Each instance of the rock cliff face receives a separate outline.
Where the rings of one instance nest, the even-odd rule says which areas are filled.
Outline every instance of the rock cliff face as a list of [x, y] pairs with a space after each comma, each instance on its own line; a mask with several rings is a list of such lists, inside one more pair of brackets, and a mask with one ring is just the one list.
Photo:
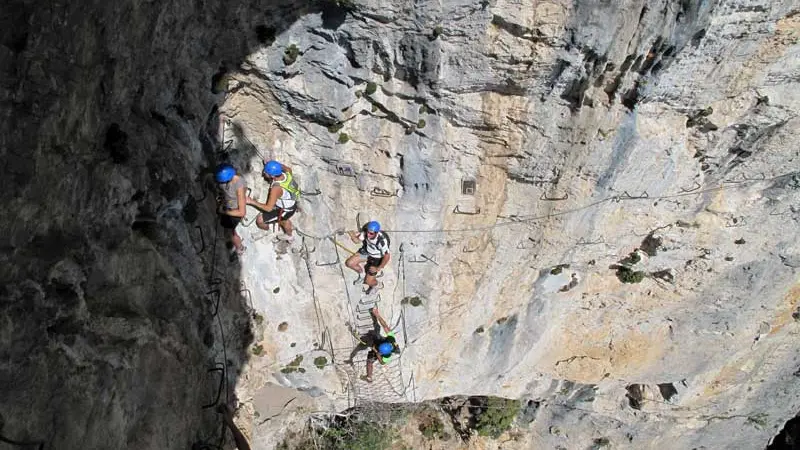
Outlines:
[[[220, 438], [211, 404], [239, 397], [241, 423], [259, 449], [279, 443], [284, 429], [310, 415], [376, 402], [411, 402], [461, 395], [492, 395], [525, 401], [527, 442], [535, 448], [587, 448], [600, 442], [624, 448], [762, 448], [800, 408], [797, 341], [800, 294], [800, 148], [797, 144], [800, 9], [791, 1], [739, 0], [710, 1], [521, 2], [266, 1], [56, 4], [14, 0], [1, 18], [3, 195], [2, 235], [2, 380], [3, 437], [44, 442], [52, 448], [182, 448]], [[258, 175], [263, 158], [292, 165], [306, 194], [294, 222], [304, 237], [292, 245], [276, 244], [253, 224], [253, 209], [240, 228], [248, 252], [232, 263], [215, 218], [209, 167], [229, 159], [245, 174], [253, 196], [263, 200], [267, 189]], [[364, 296], [341, 263], [356, 246], [334, 232], [377, 218], [391, 235], [393, 260], [378, 296]], [[403, 353], [378, 371], [375, 384], [361, 382], [364, 354], [353, 367], [344, 363], [355, 343], [352, 333], [370, 327], [368, 308], [375, 304], [396, 329]]]

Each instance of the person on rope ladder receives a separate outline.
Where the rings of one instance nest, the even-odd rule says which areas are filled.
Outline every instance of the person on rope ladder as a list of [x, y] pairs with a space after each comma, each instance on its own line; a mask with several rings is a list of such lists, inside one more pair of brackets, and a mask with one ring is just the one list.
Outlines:
[[[373, 364], [377, 360], [383, 365], [387, 364], [391, 359], [391, 355], [400, 351], [396, 341], [395, 335], [378, 311], [377, 306], [370, 309], [373, 320], [373, 324], [374, 328], [362, 336], [357, 336], [359, 343], [350, 354], [349, 359], [344, 362], [349, 364], [353, 364], [353, 359], [358, 352], [366, 349], [370, 350], [367, 356], [366, 369], [366, 375], [359, 377], [365, 381], [371, 383], [373, 382]], [[378, 322], [386, 333], [386, 337], [381, 335]]]
[[297, 202], [301, 192], [293, 177], [291, 168], [271, 159], [265, 164], [262, 175], [270, 186], [268, 198], [266, 204], [248, 198], [247, 203], [263, 211], [256, 219], [257, 227], [264, 230], [269, 230], [269, 225], [277, 222], [284, 233], [276, 238], [289, 242], [294, 242], [293, 227], [290, 220], [297, 210]]
[[[353, 231], [348, 233], [353, 242], [363, 244], [360, 249], [346, 260], [345, 265], [357, 273], [358, 277], [354, 282], [355, 285], [361, 282], [369, 287], [364, 292], [369, 295], [378, 289], [378, 283], [376, 276], [389, 262], [391, 258], [389, 251], [390, 240], [387, 234], [381, 230], [379, 222], [375, 221], [371, 221], [362, 228], [361, 233]], [[362, 263], [366, 263], [362, 269]]]
[[215, 179], [222, 193], [217, 198], [218, 206], [217, 211], [220, 217], [220, 222], [224, 229], [231, 230], [232, 236], [231, 260], [238, 255], [240, 255], [247, 249], [243, 246], [241, 237], [236, 233], [236, 228], [246, 213], [246, 182], [243, 177], [239, 176], [233, 166], [224, 162], [218, 166], [215, 171]]

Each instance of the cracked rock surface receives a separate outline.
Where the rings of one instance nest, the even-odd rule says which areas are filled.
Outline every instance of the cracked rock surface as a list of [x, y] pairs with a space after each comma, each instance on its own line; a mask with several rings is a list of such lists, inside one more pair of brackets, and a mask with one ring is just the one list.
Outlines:
[[[601, 442], [620, 448], [762, 448], [800, 408], [797, 341], [800, 310], [800, 148], [797, 144], [800, 10], [795, 2], [762, 0], [569, 2], [563, 1], [337, 1], [132, 2], [73, 5], [14, 0], [0, 18], [2, 196], [0, 372], [2, 415], [0, 435], [16, 440], [43, 441], [53, 448], [185, 448], [219, 439], [218, 419], [209, 403], [239, 400], [238, 421], [256, 448], [271, 448], [309, 416], [376, 402], [414, 402], [452, 396], [492, 395], [537, 405], [521, 426], [533, 448], [589, 448]], [[239, 260], [229, 261], [223, 230], [216, 225], [210, 169], [220, 160], [233, 161], [261, 202], [267, 193], [258, 171], [269, 157], [292, 166], [305, 194], [293, 223], [305, 235], [289, 246], [251, 224], [256, 212], [251, 208], [239, 230], [248, 249]], [[334, 231], [379, 219], [392, 239], [392, 263], [384, 272], [380, 297], [365, 297], [341, 262], [356, 245]], [[374, 304], [397, 331], [403, 355], [377, 370], [375, 384], [361, 382], [365, 355], [344, 364]]]

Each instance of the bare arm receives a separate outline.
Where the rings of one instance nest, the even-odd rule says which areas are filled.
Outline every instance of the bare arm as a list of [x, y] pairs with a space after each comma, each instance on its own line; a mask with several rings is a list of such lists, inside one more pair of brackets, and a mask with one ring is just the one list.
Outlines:
[[250, 198], [247, 199], [247, 204], [255, 207], [263, 211], [272, 211], [275, 207], [277, 201], [282, 193], [280, 187], [276, 186], [270, 189], [269, 195], [266, 203], [262, 203]]
[[357, 244], [361, 244], [361, 240], [359, 238], [359, 232], [357, 231], [349, 231], [348, 233], [350, 237], [352, 242]]
[[377, 269], [381, 270], [390, 262], [391, 258], [390, 253], [388, 252], [386, 253], [385, 253], [381, 259], [381, 262]]
[[266, 211], [272, 211], [275, 207], [276, 203], [282, 194], [282, 188], [278, 186], [273, 186], [270, 191], [266, 205]]
[[391, 329], [380, 314], [377, 308], [372, 308], [372, 312], [386, 333], [392, 332], [391, 331]]
[[282, 164], [282, 171], [285, 173], [292, 173], [292, 171], [291, 167], [287, 166]]

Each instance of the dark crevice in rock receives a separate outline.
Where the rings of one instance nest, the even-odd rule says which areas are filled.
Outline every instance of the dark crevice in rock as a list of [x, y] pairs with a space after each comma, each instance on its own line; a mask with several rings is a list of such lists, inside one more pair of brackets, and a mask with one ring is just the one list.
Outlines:
[[624, 75], [625, 74], [621, 73], [614, 77], [612, 81], [608, 83], [604, 90], [608, 98], [609, 103], [613, 104], [616, 96], [616, 93], [620, 86]]
[[582, 77], [572, 81], [564, 91], [561, 96], [561, 98], [569, 102], [570, 108], [573, 111], [579, 110], [582, 104], [586, 90], [590, 87], [590, 81], [588, 77]]
[[630, 110], [633, 111], [639, 102], [641, 97], [639, 86], [639, 81], [636, 81], [631, 89], [630, 89], [622, 96], [621, 100], [623, 105]]
[[259, 43], [267, 46], [271, 46], [275, 42], [277, 30], [273, 27], [262, 24], [260, 24], [255, 27], [254, 32]]
[[658, 251], [662, 249], [663, 239], [659, 237], [654, 237], [654, 232], [650, 232], [645, 238], [640, 245], [639, 249], [646, 253], [648, 256], [653, 257], [657, 255]]
[[626, 386], [626, 397], [628, 400], [629, 406], [634, 409], [639, 410], [641, 409], [643, 398], [643, 389], [642, 385], [636, 384], [633, 384]]
[[533, 42], [545, 42], [549, 39], [538, 30], [534, 30], [512, 22], [510, 22], [501, 16], [497, 15], [493, 15], [491, 22], [491, 24], [501, 29], [518, 38], [527, 40]]
[[322, 27], [329, 30], [336, 30], [346, 21], [347, 15], [352, 9], [350, 6], [354, 6], [354, 3], [342, 1], [322, 1]]
[[657, 385], [660, 393], [662, 397], [665, 401], [670, 401], [672, 397], [677, 394], [677, 390], [672, 383], [662, 383]]
[[640, 12], [637, 22], [638, 23], [637, 28], [641, 27], [642, 22], [645, 16], [648, 11], [648, 9], [647, 5], [643, 5], [643, 6]]
[[777, 435], [774, 437], [766, 448], [766, 450], [795, 450], [800, 449], [800, 413], [798, 415], [786, 422], [786, 423]]
[[351, 41], [346, 39], [339, 39], [338, 43], [345, 51], [345, 55], [352, 68], [362, 68], [361, 64], [356, 57]]
[[[21, 419], [5, 425], [2, 435], [46, 440], [45, 448], [189, 448], [200, 436], [219, 441], [219, 415], [200, 406], [212, 400], [219, 384], [218, 374], [206, 374], [209, 364], [227, 363], [227, 391], [235, 387], [241, 366], [247, 362], [247, 324], [236, 321], [226, 343], [227, 358], [220, 357], [219, 329], [208, 327], [213, 302], [203, 301], [213, 244], [218, 258], [225, 253], [222, 232], [215, 243], [214, 193], [199, 190], [197, 171], [216, 164], [220, 143], [213, 138], [197, 143], [209, 111], [226, 89], [224, 67], [235, 68], [257, 49], [270, 44], [302, 15], [320, 13], [317, 2], [278, 0], [266, 4], [248, 0], [187, 4], [123, 0], [111, 4], [12, 0], [4, 3], [0, 21], [0, 89], [8, 102], [1, 104], [3, 148], [26, 149], [20, 157], [8, 152], [3, 163], [6, 211], [13, 200], [30, 206], [31, 218], [0, 219], [11, 239], [1, 238], [0, 245], [15, 264], [0, 264], [0, 316], [15, 335], [2, 342], [2, 360], [14, 360], [13, 372], [0, 371], [0, 385], [9, 386], [13, 379], [37, 381], [17, 384], [2, 395], [3, 413]], [[227, 291], [220, 307], [224, 322], [246, 310], [243, 295]], [[217, 264], [213, 276], [239, 287], [239, 266], [223, 257], [227, 265]], [[237, 159], [249, 160], [251, 149], [235, 149]], [[17, 357], [18, 348], [26, 351], [23, 358]], [[21, 239], [16, 230], [27, 229]], [[33, 305], [40, 314], [29, 314]]]
[[638, 55], [629, 69], [633, 72], [637, 72], [639, 69], [644, 59], [644, 55]]
[[742, 163], [754, 154], [762, 140], [775, 135], [779, 129], [785, 126], [788, 121], [782, 121], [768, 126], [759, 127], [743, 124], [737, 125], [735, 128], [737, 132], [735, 141], [731, 148], [729, 148], [728, 153], [734, 156], [725, 169], [725, 174]]
[[118, 164], [125, 163], [131, 156], [128, 146], [128, 134], [121, 130], [120, 124], [112, 123], [108, 128], [105, 135], [104, 144], [104, 149], [110, 154], [112, 161]]
[[690, 42], [693, 47], [698, 47], [703, 38], [705, 37], [706, 33], [706, 29], [701, 29], [694, 34], [691, 39]]
[[564, 71], [570, 66], [569, 62], [563, 59], [557, 59], [549, 77], [547, 85], [548, 87], [547, 94], [551, 93]]
[[417, 89], [421, 83], [432, 88], [439, 77], [439, 56], [438, 41], [430, 41], [423, 36], [415, 34], [408, 34], [402, 38], [398, 44], [398, 51], [402, 56], [402, 64], [396, 60], [392, 62], [395, 68], [394, 77], [400, 80], [405, 81]]

